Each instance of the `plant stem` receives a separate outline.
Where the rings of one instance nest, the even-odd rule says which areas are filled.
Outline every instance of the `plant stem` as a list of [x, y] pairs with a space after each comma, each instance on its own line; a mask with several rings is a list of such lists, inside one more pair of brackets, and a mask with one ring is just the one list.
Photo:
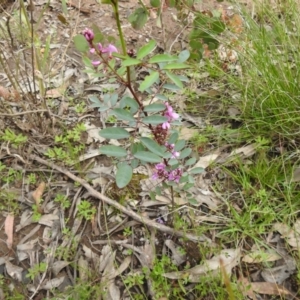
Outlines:
[[[112, 4], [116, 20], [118, 30], [120, 38], [121, 45], [122, 47], [123, 55], [125, 55], [127, 54], [126, 45], [123, 33], [121, 26], [120, 17], [119, 13], [118, 0], [117, 0]], [[130, 71], [130, 66], [126, 67], [127, 79], [127, 85], [130, 90], [132, 90], [131, 84]]]

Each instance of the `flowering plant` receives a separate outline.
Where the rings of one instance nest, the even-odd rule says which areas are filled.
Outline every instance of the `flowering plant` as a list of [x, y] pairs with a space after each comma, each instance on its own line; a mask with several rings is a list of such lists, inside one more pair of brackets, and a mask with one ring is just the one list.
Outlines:
[[[179, 139], [179, 133], [175, 126], [180, 125], [180, 116], [175, 111], [168, 98], [164, 94], [164, 90], [175, 92], [183, 88], [183, 82], [189, 81], [187, 77], [175, 74], [174, 70], [191, 68], [186, 62], [190, 55], [188, 50], [181, 51], [178, 56], [165, 53], [151, 55], [157, 44], [153, 39], [136, 51], [136, 56], [131, 50], [127, 51], [120, 24], [118, 9], [118, 1], [110, 1], [115, 13], [123, 53], [119, 55], [117, 47], [111, 43], [104, 47], [105, 41], [97, 39], [94, 30], [87, 28], [79, 35], [74, 38], [75, 45], [79, 51], [98, 57], [95, 59], [84, 58], [85, 64], [94, 69], [94, 73], [100, 76], [97, 68], [102, 65], [104, 71], [101, 76], [106, 76], [122, 84], [127, 88], [128, 92], [124, 97], [114, 93], [106, 93], [100, 101], [98, 97], [91, 96], [92, 107], [98, 108], [99, 112], [108, 112], [116, 117], [122, 124], [102, 129], [99, 133], [101, 137], [108, 139], [131, 139], [129, 149], [114, 145], [105, 145], [100, 148], [101, 153], [118, 159], [116, 178], [116, 183], [119, 188], [123, 188], [131, 181], [133, 170], [141, 164], [148, 163], [152, 165], [153, 173], [151, 178], [166, 186], [171, 186], [171, 191], [183, 189], [187, 191], [193, 184], [194, 180], [192, 174], [203, 172], [203, 168], [192, 168], [196, 161], [191, 155], [192, 149], [184, 147], [186, 143], [184, 139]], [[148, 70], [148, 74], [139, 84], [138, 89], [134, 88], [133, 83], [134, 71], [137, 66], [142, 66]], [[139, 130], [145, 126], [148, 130], [145, 135]], [[133, 139], [126, 128], [133, 128]], [[143, 93], [142, 100], [137, 91]], [[101, 31], [95, 28], [97, 32]]]

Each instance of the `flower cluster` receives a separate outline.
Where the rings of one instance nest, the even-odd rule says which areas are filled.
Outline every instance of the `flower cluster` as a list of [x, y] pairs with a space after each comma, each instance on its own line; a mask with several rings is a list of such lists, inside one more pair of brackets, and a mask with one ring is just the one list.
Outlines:
[[[168, 132], [171, 126], [171, 122], [179, 118], [178, 114], [174, 112], [173, 108], [167, 101], [165, 104], [166, 108], [162, 114], [167, 118], [167, 121], [155, 127], [153, 130], [154, 135], [156, 140], [160, 145], [164, 145], [167, 149], [167, 151], [171, 153], [171, 159], [177, 159], [181, 154], [175, 150], [175, 145], [167, 142], [166, 141], [168, 134]], [[181, 169], [177, 168], [173, 170], [169, 170], [167, 166], [167, 159], [165, 162], [161, 163], [155, 165], [155, 171], [152, 176], [152, 179], [158, 179], [172, 181], [178, 183], [183, 173]]]
[[167, 170], [167, 166], [163, 163], [158, 163], [160, 164], [156, 164], [155, 168], [156, 170], [152, 176], [152, 180], [153, 178], [154, 180], [159, 179], [173, 181], [177, 183], [179, 183], [179, 181], [183, 173], [181, 169], [179, 168], [172, 170]]
[[[89, 43], [90, 47], [90, 53], [95, 54], [93, 53], [108, 54], [109, 58], [112, 58], [112, 53], [114, 52], [118, 52], [117, 48], [114, 45], [110, 44], [106, 47], [103, 47], [101, 43], [98, 43], [97, 46], [97, 52], [96, 50], [93, 43], [94, 36], [94, 32], [90, 29], [86, 28], [82, 33], [85, 38]], [[99, 60], [95, 60], [91, 63], [95, 66], [97, 66], [101, 64], [101, 61]]]
[[167, 117], [168, 120], [162, 124], [162, 128], [165, 129], [169, 129], [170, 127], [170, 123], [174, 120], [178, 119], [179, 117], [179, 115], [173, 111], [172, 105], [171, 107], [167, 101], [165, 104], [166, 105], [166, 109], [164, 113], [164, 116]]
[[175, 159], [178, 158], [180, 155], [180, 153], [174, 150], [175, 145], [174, 144], [170, 144], [167, 142], [166, 141], [165, 145], [168, 151], [171, 152], [172, 156], [170, 157]]

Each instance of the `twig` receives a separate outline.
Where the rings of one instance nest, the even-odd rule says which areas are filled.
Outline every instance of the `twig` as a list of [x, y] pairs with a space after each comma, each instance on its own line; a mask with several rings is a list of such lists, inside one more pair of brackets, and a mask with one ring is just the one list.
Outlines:
[[0, 116], [6, 116], [11, 117], [23, 115], [33, 113], [43, 112], [47, 112], [49, 110], [44, 109], [40, 109], [40, 110], [27, 111], [23, 112], [15, 113], [14, 114], [0, 113]]
[[69, 171], [51, 162], [49, 162], [35, 155], [30, 155], [30, 159], [52, 168], [59, 171], [67, 176], [71, 179], [81, 184], [90, 194], [92, 196], [114, 207], [118, 210], [124, 213], [129, 216], [135, 220], [148, 226], [171, 235], [175, 235], [179, 237], [183, 237], [193, 241], [201, 242], [206, 241], [211, 243], [210, 239], [204, 236], [199, 236], [183, 232], [158, 223], [147, 218], [143, 217], [131, 210], [123, 206], [114, 200], [109, 198], [106, 196], [100, 193], [90, 186], [87, 181], [81, 178], [76, 176]]

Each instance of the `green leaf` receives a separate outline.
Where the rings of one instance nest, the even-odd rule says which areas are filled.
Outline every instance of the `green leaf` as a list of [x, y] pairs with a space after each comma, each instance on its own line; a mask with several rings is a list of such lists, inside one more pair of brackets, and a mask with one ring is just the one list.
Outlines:
[[149, 150], [153, 153], [158, 155], [162, 157], [164, 156], [166, 149], [167, 148], [163, 147], [160, 145], [155, 141], [149, 138], [145, 137], [141, 137], [140, 139], [143, 145]]
[[159, 78], [159, 73], [156, 71], [153, 72], [149, 75], [145, 77], [144, 81], [140, 84], [140, 86], [139, 90], [142, 92], [143, 92], [154, 84]]
[[167, 97], [161, 94], [156, 94], [156, 98], [163, 101], [167, 101], [169, 99]]
[[184, 140], [178, 140], [175, 145], [174, 150], [176, 151], [180, 151], [185, 145], [186, 141]]
[[135, 119], [130, 112], [127, 111], [121, 108], [115, 108], [117, 109], [113, 109], [112, 112], [118, 119], [126, 121], [135, 121]]
[[133, 172], [132, 167], [125, 163], [122, 163], [118, 168], [116, 174], [116, 183], [118, 187], [119, 188], [123, 188], [131, 181]]
[[154, 63], [169, 62], [176, 61], [178, 58], [175, 56], [174, 56], [167, 54], [159, 54], [154, 56], [149, 59], [149, 63]]
[[166, 65], [162, 68], [165, 70], [180, 69], [185, 69], [190, 68], [192, 67], [188, 65], [183, 63], [171, 63]]
[[161, 161], [161, 157], [151, 152], [147, 151], [139, 151], [134, 154], [134, 158], [135, 157], [145, 162], [156, 163], [162, 162]]
[[96, 43], [103, 43], [105, 39], [105, 38], [98, 26], [96, 24], [92, 24], [92, 26], [91, 27], [94, 33], [94, 37], [93, 42]]
[[137, 168], [139, 164], [139, 160], [137, 159], [132, 159], [131, 162], [131, 166], [133, 169]]
[[152, 7], [159, 8], [161, 5], [160, 0], [150, 0], [150, 3]]
[[122, 62], [122, 66], [126, 67], [136, 65], [141, 64], [141, 60], [133, 58], [129, 58], [123, 61]]
[[169, 138], [168, 143], [171, 144], [175, 144], [175, 143], [177, 140], [179, 136], [178, 132], [174, 132], [174, 134], [173, 132]]
[[179, 159], [183, 159], [187, 157], [191, 154], [192, 150], [191, 148], [185, 148], [180, 154]]
[[186, 61], [190, 57], [190, 53], [189, 50], [183, 50], [178, 56], [178, 62], [182, 63]]
[[132, 114], [136, 113], [139, 107], [139, 106], [136, 100], [130, 97], [126, 96], [122, 98], [120, 102], [120, 106], [121, 108], [130, 107], [130, 113]]
[[183, 84], [177, 75], [174, 74], [168, 71], [166, 71], [167, 76], [173, 81], [173, 83], [181, 89], [183, 89]]
[[103, 146], [99, 149], [100, 153], [104, 154], [108, 156], [119, 157], [123, 157], [127, 155], [127, 151], [124, 149], [118, 146], [112, 145], [106, 145], [104, 146]]
[[124, 60], [128, 59], [128, 57], [129, 56], [125, 55], [115, 52], [113, 52], [112, 55], [114, 57], [120, 58]]
[[136, 54], [137, 59], [141, 59], [148, 55], [150, 53], [154, 50], [156, 46], [156, 42], [154, 40], [150, 40], [152, 41], [149, 41], [149, 43], [145, 45], [138, 50], [137, 55]]
[[125, 129], [121, 128], [117, 128], [113, 127], [115, 128], [106, 128], [100, 131], [99, 134], [101, 136], [108, 139], [119, 139], [128, 138], [130, 135]]
[[75, 46], [76, 49], [81, 52], [85, 52], [89, 50], [89, 45], [84, 36], [80, 34], [78, 35], [76, 35], [73, 39]]
[[168, 89], [173, 91], [177, 91], [181, 89], [182, 88], [180, 88], [177, 86], [173, 84], [165, 84], [164, 83], [163, 88]]
[[144, 107], [144, 111], [147, 112], [158, 112], [163, 111], [167, 108], [166, 107], [164, 104], [158, 103], [154, 103], [149, 105], [148, 105]]
[[189, 173], [192, 174], [199, 174], [204, 172], [204, 168], [198, 167], [195, 168], [190, 170]]
[[195, 164], [196, 160], [196, 159], [197, 158], [193, 157], [189, 159], [188, 159], [185, 164], [185, 166], [189, 166]]
[[140, 143], [133, 143], [132, 145], [131, 143], [130, 150], [132, 154], [134, 154], [140, 151], [144, 151], [145, 150], [144, 146]]
[[165, 122], [167, 122], [168, 119], [166, 117], [162, 116], [154, 115], [155, 116], [150, 116], [143, 118], [143, 120], [142, 121], [147, 124], [149, 124], [156, 125], [161, 124]]
[[128, 20], [131, 24], [134, 29], [138, 30], [142, 29], [146, 22], [147, 22], [148, 16], [148, 12], [146, 8], [140, 7], [141, 8], [137, 8], [128, 18]]

